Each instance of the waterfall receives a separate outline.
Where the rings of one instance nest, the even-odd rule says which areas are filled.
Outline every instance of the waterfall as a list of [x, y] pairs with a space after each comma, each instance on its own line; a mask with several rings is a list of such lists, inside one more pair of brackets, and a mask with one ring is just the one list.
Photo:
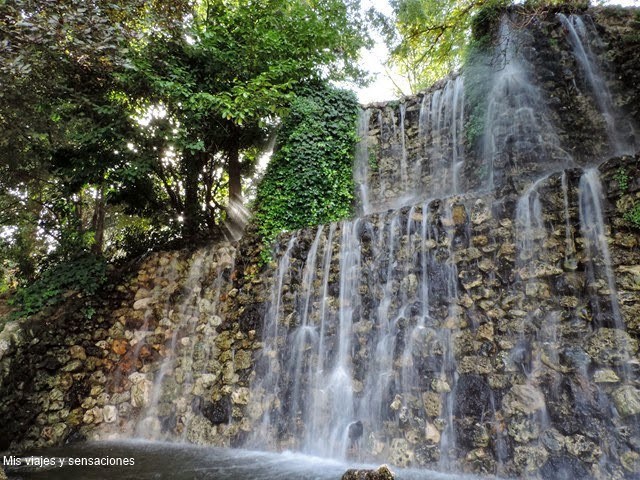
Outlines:
[[629, 138], [633, 136], [633, 130], [629, 124], [624, 125], [620, 113], [615, 106], [610, 89], [598, 63], [598, 59], [592, 50], [590, 44], [590, 39], [598, 34], [589, 30], [583, 18], [577, 15], [569, 15], [568, 17], [559, 12], [558, 18], [566, 30], [575, 58], [580, 66], [591, 93], [596, 101], [597, 107], [604, 120], [611, 149], [613, 155], [634, 154], [634, 146]]
[[[162, 318], [155, 333], [161, 331], [168, 341], [163, 351], [163, 358], [158, 364], [151, 381], [143, 366], [139, 371], [128, 376], [135, 385], [140, 397], [137, 401], [142, 410], [133, 429], [136, 436], [155, 440], [176, 439], [185, 440], [189, 438], [191, 422], [200, 412], [191, 406], [200, 402], [217, 377], [208, 370], [216, 347], [212, 342], [217, 337], [216, 328], [224, 321], [220, 298], [228, 283], [228, 276], [234, 265], [235, 250], [231, 245], [223, 243], [214, 248], [199, 250], [194, 254], [180, 292], [180, 299], [176, 304], [169, 300], [177, 292], [168, 292]], [[168, 278], [170, 287], [177, 284], [176, 262], [171, 262]], [[141, 339], [154, 333], [149, 331], [149, 325], [145, 322], [139, 333]], [[145, 342], [140, 341], [141, 349]]]
[[[531, 82], [533, 68], [521, 53], [530, 40], [524, 31], [514, 32], [506, 16], [502, 22], [499, 34], [499, 41], [494, 54], [494, 68], [492, 86], [487, 101], [482, 144], [482, 154], [486, 176], [484, 183], [485, 191], [500, 188], [508, 180], [523, 188], [522, 184], [528, 179], [532, 180], [551, 171], [566, 168], [573, 163], [572, 157], [563, 149], [547, 110], [543, 96], [539, 88]], [[511, 173], [509, 179], [502, 176]]]
[[364, 109], [359, 112], [357, 133], [359, 140], [356, 149], [354, 172], [354, 182], [357, 189], [356, 196], [359, 200], [359, 206], [361, 214], [365, 215], [371, 212], [370, 195], [368, 177], [370, 175], [369, 154], [369, 125], [371, 113], [369, 109]]
[[[358, 129], [359, 142], [356, 151], [354, 176], [360, 208], [363, 215], [409, 206], [431, 198], [436, 198], [459, 193], [465, 180], [462, 175], [465, 162], [465, 146], [464, 133], [465, 111], [464, 79], [461, 74], [444, 82], [443, 86], [423, 94], [419, 103], [400, 102], [397, 107], [391, 105], [379, 110], [374, 122], [369, 108], [361, 113]], [[372, 143], [368, 133], [372, 127], [379, 132], [377, 144]], [[413, 121], [417, 112], [418, 130], [407, 128], [407, 123]], [[414, 142], [417, 135], [423, 148], [410, 148], [408, 144]], [[375, 166], [371, 162], [371, 156], [376, 159]]]
[[[592, 168], [585, 171], [580, 180], [579, 189], [579, 199], [580, 227], [583, 237], [586, 241], [585, 249], [587, 253], [587, 279], [596, 321], [600, 326], [608, 326], [618, 329], [623, 329], [624, 325], [621, 315], [611, 257], [607, 243], [602, 203], [603, 194], [598, 169]], [[601, 296], [603, 292], [609, 299], [608, 305], [603, 305]]]

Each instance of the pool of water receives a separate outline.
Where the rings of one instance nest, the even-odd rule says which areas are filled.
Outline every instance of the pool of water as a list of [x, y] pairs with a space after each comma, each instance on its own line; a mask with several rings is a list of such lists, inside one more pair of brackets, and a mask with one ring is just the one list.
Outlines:
[[[296, 453], [273, 453], [233, 449], [225, 449], [184, 444], [131, 441], [117, 442], [83, 443], [39, 452], [31, 457], [22, 457], [13, 461], [21, 465], [7, 465], [8, 457], [2, 458], [10, 480], [101, 480], [109, 478], [121, 480], [155, 480], [160, 479], [189, 480], [338, 480], [348, 468], [374, 468], [378, 466], [348, 463]], [[426, 470], [393, 469], [398, 480], [469, 480], [479, 478], [466, 475], [445, 474]], [[48, 466], [33, 466], [34, 462], [49, 463]]]

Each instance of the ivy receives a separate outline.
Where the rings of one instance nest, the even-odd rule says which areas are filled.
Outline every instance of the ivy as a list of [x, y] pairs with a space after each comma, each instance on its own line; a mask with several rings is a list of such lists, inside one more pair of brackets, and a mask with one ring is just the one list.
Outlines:
[[634, 227], [640, 229], [640, 203], [635, 203], [628, 211], [624, 213], [623, 218], [628, 222]]
[[354, 93], [326, 86], [312, 88], [308, 87], [293, 100], [289, 114], [285, 119], [278, 137], [278, 144], [262, 181], [258, 188], [256, 199], [255, 217], [263, 244], [268, 245], [281, 232], [344, 219], [353, 213], [354, 188], [352, 170], [355, 146], [357, 141], [356, 122], [359, 107]]
[[618, 182], [618, 186], [621, 192], [626, 192], [629, 187], [629, 179], [630, 181], [629, 175], [627, 171], [624, 167], [620, 167], [614, 175], [614, 179]]
[[[19, 308], [13, 315], [17, 317], [26, 317], [42, 311], [46, 307], [54, 306], [60, 303], [71, 294], [77, 294], [84, 297], [90, 297], [96, 294], [107, 278], [106, 273], [106, 261], [101, 257], [88, 253], [83, 253], [70, 260], [56, 264], [45, 270], [37, 280], [29, 285], [18, 289], [11, 303]], [[91, 306], [87, 305], [84, 314], [90, 317], [93, 311]]]

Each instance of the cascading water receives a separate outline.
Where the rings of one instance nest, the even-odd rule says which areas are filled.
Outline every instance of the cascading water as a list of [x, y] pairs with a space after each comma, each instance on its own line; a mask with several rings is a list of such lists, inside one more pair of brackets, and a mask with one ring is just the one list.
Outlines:
[[[602, 203], [603, 194], [599, 176], [598, 169], [592, 168], [585, 171], [580, 180], [579, 190], [580, 226], [582, 235], [586, 242], [585, 249], [587, 253], [587, 275], [588, 289], [592, 292], [591, 297], [594, 315], [594, 320], [599, 326], [623, 329], [624, 323], [621, 316], [612, 262], [607, 243]], [[602, 304], [602, 291], [608, 298], [607, 306]]]
[[[554, 126], [551, 121], [542, 95], [539, 88], [531, 82], [532, 74], [532, 67], [524, 57], [522, 52], [530, 41], [528, 32], [520, 30], [515, 32], [506, 16], [502, 21], [499, 33], [499, 41], [493, 56], [493, 86], [488, 96], [482, 144], [482, 154], [486, 176], [484, 188], [489, 191], [503, 186], [505, 182], [513, 182], [518, 190], [524, 190], [527, 181], [533, 181], [549, 171], [566, 168], [573, 163], [572, 157], [562, 147]], [[510, 173], [508, 178], [502, 177]]]
[[[193, 418], [200, 414], [199, 402], [216, 379], [216, 374], [210, 372], [216, 347], [212, 342], [217, 336], [216, 329], [223, 321], [222, 305], [220, 299], [234, 264], [235, 249], [230, 244], [222, 244], [214, 248], [200, 250], [195, 253], [180, 292], [180, 302], [174, 303], [176, 291], [167, 293], [167, 303], [163, 309], [163, 316], [154, 332], [149, 332], [146, 325], [140, 332], [147, 335], [162, 332], [168, 341], [163, 352], [163, 356], [152, 376], [147, 371], [134, 373], [128, 378], [134, 383], [140, 395], [136, 405], [143, 408], [133, 429], [137, 437], [156, 440], [165, 439], [190, 440], [190, 426]], [[177, 272], [170, 276], [170, 285], [177, 285]]]
[[591, 38], [597, 39], [597, 33], [588, 28], [583, 18], [577, 15], [569, 15], [568, 17], [559, 12], [558, 18], [566, 30], [575, 57], [581, 68], [591, 93], [595, 99], [598, 109], [604, 120], [612, 154], [617, 155], [634, 153], [633, 136], [633, 129], [625, 120], [614, 104], [611, 92], [599, 65], [598, 59], [591, 48], [590, 43]]
[[[600, 326], [624, 331], [607, 242], [596, 170], [586, 170], [578, 183], [575, 164], [542, 85], [537, 85], [530, 60], [534, 39], [526, 29], [516, 29], [504, 17], [494, 58], [501, 59], [490, 71], [484, 130], [478, 153], [465, 147], [465, 110], [464, 77], [460, 75], [416, 99], [407, 99], [396, 106], [371, 106], [361, 112], [354, 176], [361, 209], [359, 218], [298, 233], [281, 252], [272, 279], [272, 293], [263, 335], [265, 361], [251, 392], [266, 411], [250, 446], [301, 449], [305, 452], [342, 458], [377, 458], [399, 465], [437, 465], [440, 470], [455, 470], [462, 460], [490, 471], [506, 472], [584, 472], [582, 463], [570, 464], [557, 447], [565, 441], [569, 452], [588, 447], [594, 458], [606, 458], [614, 448], [577, 436], [575, 424], [619, 406], [612, 389], [585, 387], [593, 376], [582, 352], [597, 355], [595, 348], [579, 346], [580, 337], [598, 338]], [[486, 167], [484, 183], [465, 177], [480, 163]], [[635, 373], [619, 368], [619, 375], [636, 389]], [[608, 419], [598, 420], [597, 431], [613, 431]], [[566, 412], [567, 397], [577, 403], [576, 412]], [[478, 191], [459, 195], [469, 184], [480, 187]], [[592, 310], [596, 324], [585, 321]]]
[[[459, 193], [465, 181], [462, 174], [465, 162], [464, 117], [464, 80], [462, 74], [446, 81], [443, 86], [423, 94], [419, 104], [401, 102], [395, 111], [391, 106], [380, 110], [373, 120], [371, 110], [364, 110], [360, 116], [358, 132], [361, 140], [357, 148], [354, 176], [363, 215], [415, 204], [428, 198], [435, 198]], [[370, 155], [376, 150], [380, 151], [380, 156], [388, 155], [399, 160], [399, 164], [379, 162], [372, 164]], [[371, 139], [367, 133], [370, 127], [376, 128], [380, 133], [377, 144], [371, 144]], [[417, 113], [418, 129], [405, 127], [409, 121], [414, 122]], [[417, 138], [422, 148], [409, 148], [408, 144]]]

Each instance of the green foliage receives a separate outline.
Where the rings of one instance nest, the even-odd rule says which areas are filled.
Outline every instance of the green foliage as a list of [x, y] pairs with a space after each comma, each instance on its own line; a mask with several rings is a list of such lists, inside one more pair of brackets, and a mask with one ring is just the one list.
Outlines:
[[278, 136], [279, 142], [257, 192], [255, 220], [264, 243], [268, 245], [278, 233], [303, 227], [344, 219], [352, 213], [354, 194], [352, 171], [355, 147], [357, 140], [356, 126], [358, 106], [355, 96], [350, 92], [329, 87], [320, 87], [306, 90], [293, 101], [289, 115], [285, 119]]
[[[88, 297], [95, 295], [106, 280], [106, 263], [103, 258], [87, 253], [78, 256], [68, 261], [57, 263], [44, 271], [38, 280], [18, 290], [12, 301], [18, 308], [14, 315], [20, 317], [28, 316], [38, 312], [46, 307], [56, 305], [65, 299], [70, 293]], [[88, 303], [85, 313], [91, 315], [92, 307]]]
[[630, 178], [626, 168], [620, 167], [615, 174], [614, 178], [618, 183], [619, 188], [622, 193], [628, 191]]
[[427, 87], [454, 69], [459, 68], [466, 51], [472, 26], [478, 17], [490, 10], [498, 11], [511, 2], [507, 0], [395, 0], [390, 2], [394, 12], [390, 19], [378, 14], [376, 20], [384, 35], [391, 52], [390, 64], [406, 76], [412, 91], [416, 92]]
[[87, 2], [82, 0], [0, 1], [3, 40], [0, 59], [0, 290], [31, 282], [44, 287], [21, 292], [27, 313], [57, 297], [58, 287], [49, 289], [52, 251], [60, 265], [66, 265], [77, 251], [90, 251], [116, 258], [141, 252], [178, 235], [212, 238], [230, 213], [228, 198], [241, 197], [242, 180], [247, 178], [268, 135], [286, 112], [300, 85], [311, 80], [355, 79], [360, 75], [356, 62], [360, 49], [369, 43], [357, 0], [273, 0], [241, 2], [234, 0], [98, 0]]
[[634, 203], [633, 207], [628, 210], [628, 211], [624, 213], [623, 218], [628, 222], [634, 227], [640, 229], [640, 203]]

